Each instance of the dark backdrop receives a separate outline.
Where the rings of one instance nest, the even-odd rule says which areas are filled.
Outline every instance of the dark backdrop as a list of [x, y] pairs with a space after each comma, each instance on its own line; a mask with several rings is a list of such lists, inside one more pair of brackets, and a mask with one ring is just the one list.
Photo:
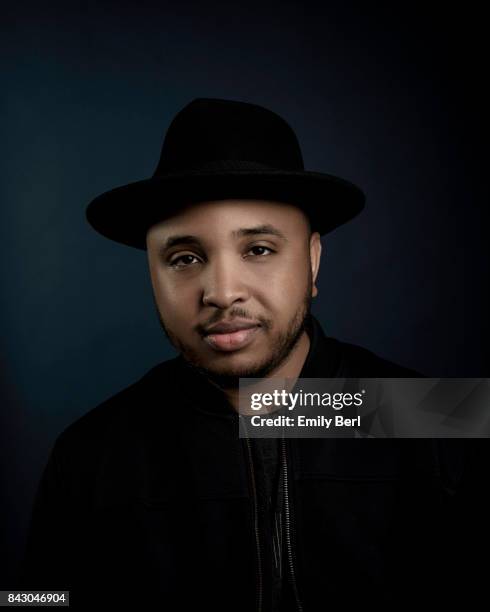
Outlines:
[[488, 258], [487, 235], [488, 178], [485, 82], [487, 77], [485, 20], [468, 1], [463, 8], [424, 3], [358, 3], [268, 3], [149, 3], [142, 1], [126, 6], [120, 2], [22, 3], [2, 9], [1, 29], [2, 99], [1, 261], [2, 267], [1, 331], [2, 349], [1, 417], [2, 522], [1, 588], [8, 588], [23, 545], [34, 490], [54, 439], [64, 427], [105, 399], [143, 375], [153, 364], [176, 355], [162, 334], [155, 315], [145, 253], [102, 239], [84, 221], [85, 206], [95, 195], [114, 186], [152, 175], [166, 129], [174, 114], [195, 97], [224, 97], [265, 105], [285, 117], [299, 136], [307, 169], [334, 173], [357, 183], [367, 192], [367, 208], [356, 220], [325, 237], [318, 292], [313, 309], [328, 335], [365, 346], [385, 357], [433, 376], [488, 376]]

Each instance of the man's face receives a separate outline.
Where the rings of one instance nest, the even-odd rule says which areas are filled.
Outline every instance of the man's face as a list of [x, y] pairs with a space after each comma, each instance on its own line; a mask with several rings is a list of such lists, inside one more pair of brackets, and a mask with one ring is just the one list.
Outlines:
[[[263, 377], [271, 374], [284, 362], [304, 332], [304, 321], [309, 311], [311, 298], [317, 295], [315, 284], [321, 252], [320, 236], [316, 232], [310, 236], [307, 218], [299, 208], [285, 203], [254, 200], [220, 200], [189, 205], [176, 215], [151, 227], [147, 235], [148, 258], [155, 301], [160, 321], [169, 340], [188, 362], [223, 387], [236, 386], [238, 377]], [[232, 324], [229, 329], [208, 330], [213, 326], [224, 323]], [[241, 326], [249, 329], [235, 329]]]

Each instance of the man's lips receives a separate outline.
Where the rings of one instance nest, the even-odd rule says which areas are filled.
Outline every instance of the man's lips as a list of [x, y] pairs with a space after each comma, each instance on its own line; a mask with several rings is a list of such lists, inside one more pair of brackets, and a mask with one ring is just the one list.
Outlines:
[[236, 331], [251, 328], [260, 325], [258, 321], [249, 320], [243, 319], [235, 319], [231, 321], [223, 321], [214, 325], [209, 327], [205, 330], [205, 334], [211, 334], [232, 333]]
[[247, 321], [236, 321], [227, 323], [220, 323], [208, 329], [204, 337], [204, 341], [215, 350], [224, 351], [232, 351], [240, 349], [248, 345], [253, 339], [260, 327], [258, 323]]

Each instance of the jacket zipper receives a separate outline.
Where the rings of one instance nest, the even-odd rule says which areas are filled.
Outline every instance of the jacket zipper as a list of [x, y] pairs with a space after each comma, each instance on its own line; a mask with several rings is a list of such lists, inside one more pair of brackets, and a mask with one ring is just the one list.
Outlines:
[[303, 612], [303, 607], [299, 595], [295, 575], [295, 570], [293, 556], [291, 533], [290, 508], [289, 502], [288, 475], [288, 471], [286, 449], [286, 438], [281, 439], [282, 444], [283, 472], [284, 505], [285, 515], [285, 532], [291, 582], [298, 612]]
[[[254, 515], [254, 525], [257, 556], [257, 574], [258, 578], [257, 585], [257, 612], [262, 612], [263, 586], [262, 559], [262, 555], [260, 539], [257, 493], [251, 446], [249, 437], [245, 437], [248, 454], [249, 463], [253, 495]], [[246, 429], [245, 421], [242, 421], [244, 424]]]

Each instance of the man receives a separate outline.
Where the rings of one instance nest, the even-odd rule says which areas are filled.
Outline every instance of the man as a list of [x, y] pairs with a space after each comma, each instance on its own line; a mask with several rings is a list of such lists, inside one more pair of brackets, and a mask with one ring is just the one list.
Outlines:
[[[352, 218], [363, 206], [364, 196], [357, 187], [336, 177], [305, 171], [296, 137], [283, 118], [259, 106], [226, 100], [196, 99], [179, 112], [168, 129], [159, 165], [152, 178], [104, 193], [91, 203], [87, 212], [90, 223], [106, 237], [137, 248], [146, 248], [158, 317], [169, 340], [179, 351], [178, 357], [155, 366], [144, 377], [74, 422], [57, 438], [36, 497], [21, 583], [25, 589], [70, 589], [71, 607], [87, 609], [116, 603], [142, 609], [259, 611], [324, 610], [331, 606], [373, 603], [401, 606], [408, 601], [444, 601], [438, 581], [451, 577], [458, 554], [467, 552], [462, 531], [453, 523], [465, 517], [462, 490], [474, 491], [462, 478], [463, 456], [461, 447], [438, 444], [433, 440], [279, 439], [243, 439], [238, 436], [238, 382], [240, 378], [417, 377], [417, 373], [382, 359], [367, 350], [327, 337], [310, 310], [321, 259], [320, 236]], [[466, 593], [461, 584], [451, 597]]]

